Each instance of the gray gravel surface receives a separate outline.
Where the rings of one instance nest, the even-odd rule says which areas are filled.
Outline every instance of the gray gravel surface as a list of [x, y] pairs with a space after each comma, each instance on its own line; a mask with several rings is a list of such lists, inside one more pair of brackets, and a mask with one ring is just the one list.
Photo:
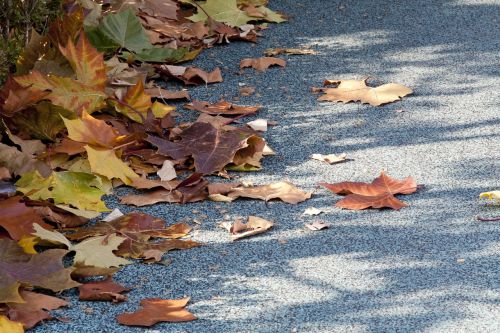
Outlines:
[[[297, 206], [279, 202], [239, 201], [228, 204], [208, 202], [185, 205], [159, 205], [138, 209], [173, 222], [198, 215], [201, 225], [196, 227], [194, 238], [207, 244], [202, 248], [168, 253], [172, 265], [129, 265], [116, 275], [116, 280], [133, 288], [126, 303], [118, 304], [76, 301], [76, 292], [64, 293], [73, 300], [73, 307], [55, 314], [72, 319], [67, 323], [53, 321], [40, 324], [33, 332], [439, 332], [500, 332], [499, 222], [477, 222], [476, 215], [499, 216], [500, 210], [478, 201], [478, 193], [499, 187], [500, 133], [499, 88], [500, 0], [307, 1], [275, 0], [270, 6], [291, 15], [290, 23], [271, 26], [257, 44], [236, 43], [207, 50], [194, 64], [208, 70], [220, 65], [223, 70], [224, 83], [191, 89], [194, 98], [216, 102], [221, 96], [229, 100], [238, 97], [239, 82], [256, 88], [258, 95], [238, 98], [241, 104], [262, 104], [266, 108], [256, 116], [279, 122], [264, 135], [278, 155], [265, 159], [263, 171], [237, 175], [256, 184], [287, 179], [307, 190], [315, 190], [314, 198]], [[346, 211], [333, 207], [339, 198], [315, 186], [320, 181], [371, 181], [383, 169], [396, 178], [412, 175], [426, 188], [403, 198], [410, 206], [397, 212], [388, 210]], [[324, 79], [364, 78], [368, 76], [380, 83], [395, 82], [411, 86], [416, 93], [400, 102], [381, 107], [353, 104], [319, 103], [310, 91], [311, 86], [320, 86]], [[121, 327], [115, 320], [116, 314], [137, 309], [140, 299], [148, 297], [177, 298], [186, 295], [191, 296], [190, 310], [199, 317], [197, 321], [173, 324], [163, 323], [148, 329]], [[267, 47], [311, 46], [321, 53], [315, 56], [286, 56], [286, 69], [273, 68], [262, 74], [250, 69], [239, 75], [238, 63], [244, 57], [259, 57]], [[275, 221], [276, 227], [268, 233], [232, 243], [226, 232], [217, 226], [223, 219], [257, 215]], [[345, 152], [354, 161], [330, 166], [308, 158], [313, 153], [338, 153]], [[305, 230], [304, 224], [318, 219], [331, 223], [331, 229], [316, 232]], [[326, 210], [320, 217], [303, 217], [303, 210], [312, 206]], [[108, 201], [113, 208], [117, 203], [111, 197]], [[125, 212], [135, 210], [130, 207], [119, 207]]]

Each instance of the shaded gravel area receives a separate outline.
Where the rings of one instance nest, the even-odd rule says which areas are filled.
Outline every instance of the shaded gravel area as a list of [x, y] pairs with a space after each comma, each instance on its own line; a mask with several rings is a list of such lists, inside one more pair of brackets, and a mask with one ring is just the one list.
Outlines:
[[[74, 301], [72, 307], [54, 314], [72, 319], [67, 323], [53, 321], [41, 324], [33, 332], [426, 332], [498, 332], [500, 325], [499, 222], [476, 222], [476, 216], [499, 216], [499, 209], [481, 203], [477, 198], [480, 192], [500, 187], [500, 115], [498, 86], [500, 70], [500, 0], [428, 1], [319, 1], [272, 0], [271, 7], [291, 15], [290, 23], [270, 26], [258, 44], [236, 43], [207, 50], [194, 64], [209, 71], [218, 65], [223, 71], [224, 83], [191, 89], [194, 98], [215, 102], [221, 97], [243, 104], [261, 104], [266, 106], [256, 117], [278, 121], [264, 136], [278, 155], [264, 159], [263, 171], [236, 175], [241, 179], [260, 184], [286, 179], [305, 189], [315, 191], [313, 199], [297, 205], [273, 202], [242, 200], [228, 204], [209, 202], [184, 205], [158, 205], [138, 209], [173, 223], [185, 218], [197, 218], [202, 224], [195, 225], [194, 239], [206, 243], [205, 247], [169, 253], [172, 265], [129, 265], [114, 277], [117, 281], [133, 288], [126, 303], [116, 305], [92, 302], [76, 302], [76, 292], [63, 293]], [[338, 198], [323, 189], [316, 189], [317, 181], [372, 181], [382, 169], [397, 179], [411, 175], [425, 187], [413, 195], [401, 197], [411, 206], [397, 212], [388, 210], [346, 211], [333, 207]], [[396, 82], [414, 88], [414, 95], [384, 107], [350, 104], [318, 103], [309, 88], [321, 85], [324, 79], [360, 79], [368, 76], [376, 83]], [[176, 324], [161, 323], [149, 329], [122, 327], [115, 320], [116, 314], [137, 309], [140, 299], [148, 297], [176, 298], [191, 295], [190, 310], [200, 318], [196, 321]], [[260, 57], [266, 48], [310, 46], [321, 54], [313, 56], [286, 56], [286, 69], [272, 68], [263, 74], [250, 69], [239, 74], [238, 62], [244, 57]], [[269, 233], [232, 243], [226, 231], [217, 226], [222, 220], [257, 215], [274, 221], [277, 225]], [[338, 153], [345, 152], [352, 161], [331, 166], [308, 158], [313, 153]], [[306, 230], [303, 224], [315, 220], [331, 223], [331, 229], [315, 232]], [[256, 95], [239, 98], [239, 84], [256, 87]], [[302, 212], [312, 205], [327, 212], [317, 217], [304, 217]], [[187, 117], [193, 117], [196, 112], [179, 109]], [[111, 208], [117, 206], [115, 197], [108, 199]], [[138, 210], [119, 206], [123, 212]], [[115, 194], [124, 195], [126, 190], [118, 189]]]

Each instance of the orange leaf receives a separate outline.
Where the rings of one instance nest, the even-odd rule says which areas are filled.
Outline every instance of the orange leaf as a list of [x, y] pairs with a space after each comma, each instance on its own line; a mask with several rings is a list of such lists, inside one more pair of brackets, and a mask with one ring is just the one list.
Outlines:
[[147, 117], [147, 113], [153, 104], [151, 100], [151, 96], [145, 93], [144, 88], [143, 80], [139, 80], [136, 85], [130, 88], [121, 102], [115, 103], [116, 110], [129, 118], [142, 124], [143, 120], [140, 114], [145, 118]]
[[107, 96], [100, 88], [96, 88], [79, 82], [67, 77], [49, 76], [45, 76], [37, 71], [33, 71], [26, 75], [15, 77], [15, 80], [21, 85], [30, 91], [38, 90], [45, 91], [50, 91], [47, 97], [53, 104], [57, 105], [69, 110], [79, 113], [85, 108], [90, 113], [104, 106], [104, 101]]
[[69, 139], [79, 142], [110, 148], [115, 145], [118, 134], [115, 129], [104, 121], [93, 117], [83, 110], [80, 118], [72, 120], [62, 118], [68, 130], [68, 135]]
[[117, 319], [120, 324], [131, 326], [151, 326], [159, 322], [182, 322], [196, 320], [197, 318], [185, 308], [189, 300], [189, 296], [178, 300], [168, 300], [152, 298], [142, 300], [141, 303], [142, 308], [135, 312], [131, 313], [124, 313], [117, 316]]
[[59, 48], [61, 52], [71, 65], [76, 75], [78, 81], [84, 84], [103, 90], [107, 79], [106, 74], [106, 69], [103, 58], [103, 53], [100, 52], [92, 46], [86, 37], [84, 32], [82, 30], [77, 45], [74, 44], [71, 38], [68, 41], [66, 47], [60, 45]]

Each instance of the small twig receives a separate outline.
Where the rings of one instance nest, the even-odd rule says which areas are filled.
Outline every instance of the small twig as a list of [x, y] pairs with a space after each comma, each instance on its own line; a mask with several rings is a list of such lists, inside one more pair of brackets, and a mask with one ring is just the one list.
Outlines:
[[477, 220], [482, 221], [490, 222], [491, 221], [500, 221], [500, 217], [488, 218], [483, 217], [479, 216], [477, 216]]

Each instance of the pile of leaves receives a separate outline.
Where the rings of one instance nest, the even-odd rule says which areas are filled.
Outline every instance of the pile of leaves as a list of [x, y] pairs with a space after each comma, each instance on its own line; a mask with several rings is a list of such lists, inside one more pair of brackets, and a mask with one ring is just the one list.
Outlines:
[[[43, 36], [32, 31], [31, 39], [16, 63], [16, 74], [9, 77], [0, 91], [0, 257], [0, 328], [15, 332], [23, 331], [50, 317], [49, 311], [67, 305], [66, 301], [49, 294], [76, 287], [80, 288], [80, 299], [119, 302], [128, 299], [122, 293], [130, 289], [114, 283], [111, 278], [122, 266], [137, 262], [161, 262], [163, 254], [174, 249], [186, 249], [202, 245], [188, 239], [191, 227], [184, 223], [172, 224], [144, 213], [121, 214], [117, 211], [95, 223], [87, 225], [89, 221], [110, 210], [102, 199], [118, 186], [129, 186], [137, 189], [138, 194], [122, 197], [122, 203], [140, 206], [159, 202], [186, 203], [208, 199], [228, 202], [240, 197], [268, 200], [278, 198], [291, 204], [306, 200], [311, 195], [286, 182], [259, 186], [237, 183], [210, 183], [205, 176], [215, 175], [230, 178], [228, 171], [252, 171], [260, 169], [262, 157], [273, 153], [259, 132], [247, 126], [234, 126], [234, 120], [259, 111], [260, 106], [241, 106], [222, 101], [215, 104], [194, 100], [185, 107], [200, 113], [194, 122], [178, 122], [176, 108], [166, 101], [173, 99], [190, 99], [188, 91], [169, 91], [155, 85], [155, 79], [172, 80], [188, 85], [208, 84], [223, 81], [219, 68], [207, 72], [200, 68], [177, 65], [201, 54], [203, 49], [234, 40], [256, 41], [266, 22], [283, 22], [285, 17], [267, 8], [265, 0], [210, 0], [197, 2], [188, 0], [151, 0], [109, 1], [69, 0], [64, 3], [65, 15], [54, 22]], [[160, 321], [182, 321], [196, 318], [185, 309], [188, 298], [179, 300], [146, 299], [137, 313], [120, 315], [117, 319], [121, 324], [148, 326]]]

